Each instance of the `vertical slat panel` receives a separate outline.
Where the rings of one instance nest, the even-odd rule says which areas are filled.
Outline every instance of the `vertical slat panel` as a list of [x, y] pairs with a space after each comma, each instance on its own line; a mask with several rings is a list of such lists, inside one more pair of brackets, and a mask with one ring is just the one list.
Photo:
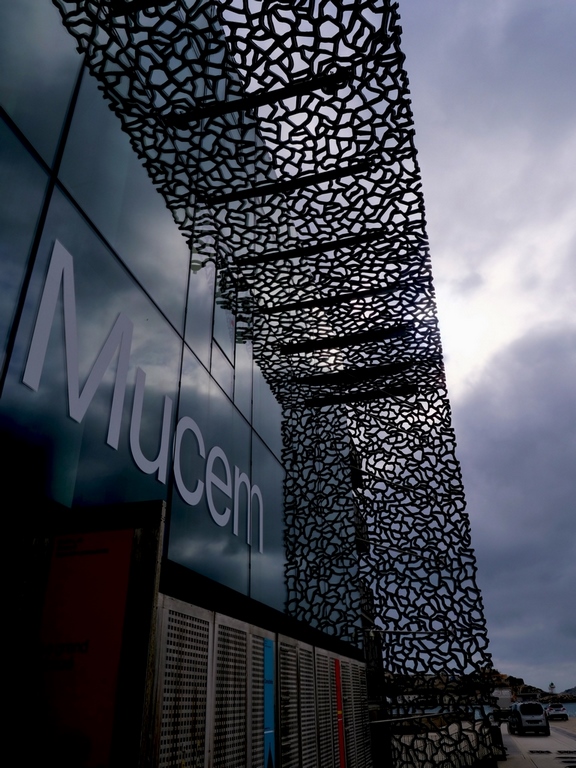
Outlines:
[[370, 768], [371, 762], [369, 724], [368, 716], [367, 699], [366, 675], [364, 666], [356, 663], [351, 663], [353, 708], [354, 716], [354, 724], [356, 736], [356, 744], [357, 764], [358, 768]]
[[340, 662], [345, 738], [346, 768], [368, 768], [372, 765], [370, 743], [365, 666], [352, 660], [339, 657]]
[[251, 642], [251, 762], [252, 768], [264, 768], [264, 638], [257, 635], [252, 635]]
[[251, 719], [250, 728], [251, 739], [249, 746], [252, 761], [251, 768], [273, 768], [276, 764], [276, 646], [274, 634], [250, 626], [251, 638], [251, 669], [249, 673], [251, 698], [249, 700], [249, 715]]
[[182, 605], [181, 610], [176, 610], [174, 601], [167, 601], [162, 610], [161, 628], [162, 670], [159, 694], [160, 716], [160, 728], [158, 765], [163, 768], [205, 768], [207, 695], [210, 666], [210, 622], [205, 618], [193, 615], [190, 607]]
[[338, 695], [337, 696], [336, 661], [335, 657], [330, 657], [330, 686], [332, 710], [332, 742], [334, 746], [334, 761], [336, 768], [340, 767], [339, 741], [338, 730], [337, 701]]
[[317, 730], [316, 707], [316, 698], [313, 649], [300, 647], [298, 653], [299, 692], [300, 712], [301, 768], [317, 768]]
[[330, 659], [326, 653], [316, 650], [315, 655], [316, 679], [317, 724], [318, 730], [318, 755], [320, 768], [335, 768], [334, 757], [334, 744], [335, 712], [332, 698], [330, 672]]
[[[265, 715], [267, 695], [270, 705], [275, 695], [274, 648], [278, 654], [279, 748], [283, 768], [342, 768], [367, 768], [371, 767], [365, 672], [362, 664], [281, 636], [277, 638], [271, 633], [229, 618], [162, 596], [159, 614], [159, 651], [157, 681], [159, 733], [158, 768], [266, 768], [275, 761], [274, 706], [269, 706], [268, 726]], [[340, 751], [337, 713], [336, 666], [339, 676], [345, 738]], [[268, 656], [265, 663], [266, 643]]]
[[279, 664], [280, 725], [280, 743], [282, 768], [299, 768], [300, 764], [299, 745], [298, 688], [298, 654], [296, 645], [283, 639], [278, 642]]
[[349, 661], [340, 658], [341, 673], [344, 723], [346, 750], [346, 762], [347, 768], [357, 768], [356, 755], [356, 731], [354, 719], [354, 712], [352, 694], [351, 666]]
[[335, 694], [334, 699], [336, 714], [336, 727], [335, 742], [337, 754], [336, 764], [338, 768], [346, 768], [346, 749], [345, 728], [343, 708], [343, 693], [341, 667], [340, 658], [336, 657], [333, 661], [333, 670], [334, 688]]
[[243, 768], [247, 763], [247, 632], [234, 626], [228, 626], [219, 620], [216, 625], [215, 638], [215, 694], [213, 764], [214, 768]]

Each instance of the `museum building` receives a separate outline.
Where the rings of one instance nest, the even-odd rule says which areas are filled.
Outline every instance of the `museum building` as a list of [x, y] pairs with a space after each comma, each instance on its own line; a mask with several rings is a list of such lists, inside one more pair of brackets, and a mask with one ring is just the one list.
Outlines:
[[447, 399], [396, 3], [370, 1], [194, 0], [1, 0], [0, 5], [0, 428], [21, 653], [25, 669], [15, 698], [29, 708], [40, 743], [29, 748], [63, 766], [372, 766], [368, 702], [371, 668], [397, 674], [473, 670], [487, 662], [486, 639]]

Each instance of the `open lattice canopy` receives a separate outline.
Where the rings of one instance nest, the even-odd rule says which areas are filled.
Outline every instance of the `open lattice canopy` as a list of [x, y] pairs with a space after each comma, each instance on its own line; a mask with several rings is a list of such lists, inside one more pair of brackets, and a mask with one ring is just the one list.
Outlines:
[[485, 629], [446, 392], [406, 74], [403, 69], [397, 3], [380, 0], [55, 0], [87, 63], [190, 244], [193, 269], [215, 262], [222, 302], [236, 314], [238, 339], [253, 341], [255, 359], [284, 409], [289, 610], [302, 619], [359, 644], [376, 635], [388, 670], [397, 674], [470, 672], [489, 663]]

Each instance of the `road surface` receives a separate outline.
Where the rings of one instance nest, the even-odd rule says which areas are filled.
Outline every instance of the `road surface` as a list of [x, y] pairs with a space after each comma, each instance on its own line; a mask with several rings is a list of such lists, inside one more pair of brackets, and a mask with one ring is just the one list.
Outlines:
[[518, 736], [509, 735], [505, 724], [501, 728], [508, 757], [507, 762], [501, 762], [500, 768], [576, 768], [576, 719], [572, 719], [567, 722], [551, 723], [551, 733], [549, 737], [529, 734]]

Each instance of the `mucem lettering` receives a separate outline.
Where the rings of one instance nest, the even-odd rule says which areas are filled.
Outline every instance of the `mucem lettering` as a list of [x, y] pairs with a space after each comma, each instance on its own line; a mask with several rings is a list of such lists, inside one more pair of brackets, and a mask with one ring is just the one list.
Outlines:
[[[159, 483], [166, 484], [171, 457], [173, 461], [175, 485], [185, 504], [197, 506], [205, 494], [210, 516], [219, 527], [226, 527], [232, 519], [232, 534], [239, 536], [240, 501], [242, 487], [245, 493], [247, 514], [246, 543], [252, 546], [252, 520], [253, 502], [257, 501], [258, 521], [258, 550], [263, 553], [263, 527], [264, 507], [262, 493], [257, 485], [252, 485], [249, 477], [236, 466], [233, 471], [225, 451], [219, 446], [212, 446], [207, 455], [204, 438], [198, 424], [189, 416], [181, 416], [171, 437], [173, 402], [169, 396], [164, 397], [160, 445], [156, 458], [150, 459], [145, 456], [139, 444], [144, 405], [146, 373], [138, 366], [135, 376], [135, 389], [130, 421], [129, 442], [131, 454], [139, 470], [146, 474], [155, 474]], [[81, 423], [113, 359], [117, 355], [117, 366], [106, 442], [113, 450], [118, 450], [129, 368], [134, 325], [130, 318], [120, 313], [99, 352], [82, 389], [79, 380], [78, 332], [73, 257], [59, 241], [55, 241], [44, 285], [22, 380], [33, 391], [39, 390], [51, 332], [61, 291], [64, 322], [64, 337], [69, 416], [75, 421]], [[183, 438], [188, 431], [194, 436], [198, 456], [205, 460], [203, 478], [197, 477], [195, 487], [191, 489], [184, 483], [183, 468], [191, 456], [184, 451]], [[218, 506], [213, 489], [233, 503]]]

